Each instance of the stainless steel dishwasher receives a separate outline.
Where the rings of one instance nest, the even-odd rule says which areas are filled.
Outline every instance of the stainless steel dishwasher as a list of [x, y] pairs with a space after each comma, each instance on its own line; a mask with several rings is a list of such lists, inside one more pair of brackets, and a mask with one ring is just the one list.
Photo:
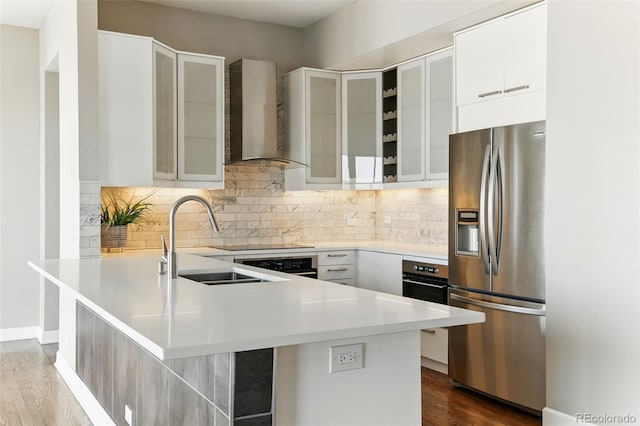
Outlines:
[[257, 258], [253, 257], [242, 258], [237, 256], [234, 263], [238, 263], [270, 270], [308, 277], [317, 279], [318, 275], [317, 264], [317, 255], [283, 256], [274, 255], [274, 256], [265, 255]]

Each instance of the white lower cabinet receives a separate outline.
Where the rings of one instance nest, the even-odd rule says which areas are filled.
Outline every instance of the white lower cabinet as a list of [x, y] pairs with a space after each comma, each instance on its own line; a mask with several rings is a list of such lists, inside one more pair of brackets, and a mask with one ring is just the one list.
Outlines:
[[443, 328], [436, 328], [434, 329], [423, 330], [421, 333], [421, 346], [422, 366], [426, 367], [439, 372], [446, 374], [448, 373], [448, 330]]
[[318, 279], [348, 285], [354, 285], [355, 279], [354, 250], [347, 250], [343, 251], [318, 252]]
[[358, 287], [397, 295], [402, 295], [402, 256], [400, 255], [363, 250], [359, 250], [357, 258], [357, 283]]

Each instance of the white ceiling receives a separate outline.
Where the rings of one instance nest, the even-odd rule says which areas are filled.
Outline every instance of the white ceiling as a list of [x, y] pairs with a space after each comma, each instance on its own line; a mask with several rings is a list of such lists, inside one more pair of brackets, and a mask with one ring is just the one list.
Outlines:
[[147, 2], [220, 15], [256, 21], [272, 23], [300, 28], [304, 28], [354, 2], [356, 0], [140, 0]]
[[[169, 6], [244, 19], [303, 28], [332, 14], [356, 0], [141, 0], [148, 2]], [[5, 24], [33, 28], [39, 28], [45, 17], [53, 0], [0, 0], [0, 23]]]
[[0, 23], [10, 25], [32, 28], [39, 28], [51, 5], [52, 0], [0, 0]]

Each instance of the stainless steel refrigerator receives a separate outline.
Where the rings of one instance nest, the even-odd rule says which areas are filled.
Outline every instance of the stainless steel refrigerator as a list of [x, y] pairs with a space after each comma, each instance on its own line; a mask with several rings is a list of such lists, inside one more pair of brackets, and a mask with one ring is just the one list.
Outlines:
[[541, 121], [450, 135], [449, 215], [449, 305], [485, 312], [486, 323], [450, 328], [449, 333], [449, 375], [453, 382], [512, 403], [531, 411], [540, 412], [545, 404], [545, 305], [544, 224], [545, 121]]

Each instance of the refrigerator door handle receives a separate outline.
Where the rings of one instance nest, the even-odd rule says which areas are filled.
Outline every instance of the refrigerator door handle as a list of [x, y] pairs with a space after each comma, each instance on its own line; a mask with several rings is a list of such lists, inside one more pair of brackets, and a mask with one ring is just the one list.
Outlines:
[[495, 244], [495, 268], [494, 275], [497, 275], [501, 254], [503, 230], [504, 202], [505, 186], [503, 170], [504, 172], [503, 156], [499, 147], [497, 147], [496, 154], [497, 152], [496, 167], [496, 188], [498, 200], [498, 221], [497, 238]]
[[448, 294], [450, 299], [468, 304], [491, 309], [509, 312], [531, 315], [542, 316], [546, 316], [546, 309], [542, 308], [538, 309], [507, 305], [490, 302], [469, 298], [452, 293]]
[[495, 199], [496, 179], [497, 149], [497, 145], [491, 155], [491, 163], [489, 171], [488, 207], [487, 209], [488, 213], [488, 229], [489, 251], [490, 270], [493, 275], [497, 275], [497, 265], [495, 265], [496, 254], [495, 237]]
[[[499, 258], [501, 245], [503, 213], [503, 198], [501, 168], [502, 157], [500, 154], [499, 144], [495, 144], [491, 159], [491, 163], [489, 183], [489, 218], [488, 222], [489, 238], [490, 262], [491, 271], [494, 276], [498, 275]], [[496, 231], [496, 219], [498, 228]]]
[[487, 237], [485, 223], [486, 225], [487, 201], [487, 183], [489, 171], [489, 162], [491, 151], [491, 145], [486, 145], [485, 153], [481, 175], [480, 194], [479, 219], [480, 254], [486, 274], [490, 274], [490, 258], [487, 241]]

